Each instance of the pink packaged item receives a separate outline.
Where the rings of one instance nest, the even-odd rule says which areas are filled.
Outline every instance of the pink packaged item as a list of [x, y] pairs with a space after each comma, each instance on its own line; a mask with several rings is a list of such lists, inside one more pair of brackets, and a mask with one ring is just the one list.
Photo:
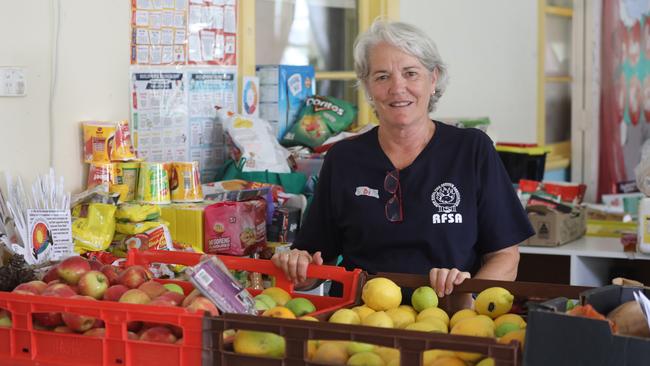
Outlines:
[[262, 250], [266, 245], [266, 202], [263, 198], [241, 202], [227, 201], [216, 203], [205, 208], [204, 215], [204, 252], [209, 254], [248, 255]]

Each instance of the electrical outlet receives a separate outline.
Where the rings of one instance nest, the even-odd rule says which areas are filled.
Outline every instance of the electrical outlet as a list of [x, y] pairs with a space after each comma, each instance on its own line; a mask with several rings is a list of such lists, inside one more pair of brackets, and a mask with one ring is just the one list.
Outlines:
[[0, 97], [17, 97], [26, 95], [25, 68], [9, 67], [0, 67]]

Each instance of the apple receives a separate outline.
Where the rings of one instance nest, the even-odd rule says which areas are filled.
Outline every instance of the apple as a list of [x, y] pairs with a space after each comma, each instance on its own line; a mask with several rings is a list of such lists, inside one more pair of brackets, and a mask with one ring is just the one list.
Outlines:
[[110, 285], [114, 285], [119, 284], [119, 272], [117, 267], [110, 265], [105, 265], [101, 267], [100, 271], [108, 278], [109, 282]]
[[177, 341], [177, 337], [173, 334], [169, 328], [162, 326], [157, 326], [148, 329], [143, 332], [140, 336], [140, 340], [144, 341], [162, 343], [168, 343], [172, 344]]
[[74, 333], [74, 331], [68, 327], [66, 326], [60, 325], [62, 326], [58, 326], [53, 329], [54, 332], [63, 333]]
[[139, 332], [142, 328], [143, 326], [143, 322], [139, 321], [130, 321], [128, 322], [127, 323], [127, 331], [129, 331], [131, 333], [135, 333]]
[[0, 309], [0, 328], [11, 328], [12, 326], [12, 321], [10, 312], [4, 309]]
[[58, 270], [57, 267], [52, 267], [45, 275], [42, 280], [47, 283], [49, 284], [50, 282], [55, 280], [59, 280]]
[[145, 282], [138, 287], [138, 289], [144, 292], [152, 299], [154, 299], [168, 291], [161, 283], [151, 280], [146, 282]]
[[139, 265], [134, 265], [126, 269], [120, 274], [119, 281], [122, 284], [132, 289], [135, 289], [145, 282], [153, 278], [153, 274], [144, 267]]
[[183, 295], [176, 292], [171, 291], [167, 291], [167, 292], [159, 296], [157, 299], [168, 299], [174, 302], [176, 306], [180, 306], [184, 299]]
[[61, 313], [55, 312], [51, 312], [47, 313], [33, 313], [32, 317], [34, 324], [45, 327], [56, 327], [62, 325], [63, 321]]
[[98, 318], [96, 318], [95, 322], [92, 327], [93, 328], [104, 328], [105, 326], [105, 324], [103, 320]]
[[11, 292], [23, 294], [37, 295], [41, 293], [47, 286], [46, 282], [36, 280], [25, 283], [20, 284]]
[[124, 293], [130, 289], [125, 286], [120, 284], [116, 284], [118, 285], [113, 285], [109, 287], [108, 288], [104, 293], [103, 298], [103, 300], [117, 302]]
[[176, 342], [174, 343], [177, 344], [183, 344], [183, 338], [178, 338]]
[[84, 336], [95, 337], [103, 338], [105, 335], [105, 328], [93, 328], [88, 330], [83, 333]]
[[[64, 324], [74, 331], [82, 333], [90, 329], [95, 325], [96, 319], [91, 316], [74, 313], [63, 313], [62, 316]], [[95, 300], [93, 297], [77, 295], [72, 297], [74, 299], [82, 299]]]
[[101, 299], [109, 286], [109, 280], [103, 273], [99, 271], [92, 270], [85, 273], [79, 278], [78, 286], [80, 294], [92, 297], [96, 299]]
[[167, 283], [163, 285], [168, 291], [174, 292], [180, 294], [184, 296], [184, 292], [182, 287], [180, 285], [173, 283]]
[[104, 264], [95, 257], [89, 259], [88, 262], [90, 266], [91, 270], [100, 271]]
[[73, 256], [67, 258], [63, 261], [57, 266], [57, 271], [60, 278], [68, 284], [76, 285], [83, 274], [91, 270], [90, 265], [86, 259], [82, 257], [78, 256]]
[[135, 333], [131, 331], [128, 331], [127, 334], [127, 338], [130, 340], [139, 340], [139, 336]]
[[146, 293], [141, 290], [135, 289], [131, 289], [127, 291], [120, 297], [119, 302], [124, 303], [141, 304], [145, 304], [150, 303], [151, 299]]
[[154, 299], [146, 305], [163, 306], [175, 307], [178, 305], [175, 301], [171, 300], [172, 299], [158, 297]]
[[50, 285], [42, 291], [41, 295], [44, 296], [62, 297], [65, 298], [72, 297], [78, 294], [69, 286], [65, 284], [61, 283], [55, 283]]
[[196, 289], [194, 289], [183, 301], [181, 304], [182, 307], [186, 307], [190, 305], [194, 300], [197, 297], [201, 295], [200, 291]]
[[199, 311], [206, 312], [213, 316], [218, 316], [219, 312], [215, 305], [207, 298], [203, 296], [198, 296], [185, 308], [191, 312], [195, 312]]

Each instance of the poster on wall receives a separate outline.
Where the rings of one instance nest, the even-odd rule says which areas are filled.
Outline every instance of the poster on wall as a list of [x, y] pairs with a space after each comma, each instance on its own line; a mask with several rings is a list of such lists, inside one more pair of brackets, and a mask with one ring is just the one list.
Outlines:
[[189, 88], [189, 126], [190, 160], [199, 162], [203, 183], [215, 181], [217, 168], [225, 162], [225, 145], [222, 124], [215, 119], [215, 106], [230, 111], [236, 111], [237, 89], [236, 71], [232, 70], [215, 71], [211, 70], [193, 70], [188, 72]]
[[133, 138], [139, 158], [155, 162], [184, 161], [198, 161], [201, 172], [202, 182], [213, 181], [218, 167], [223, 164], [225, 155], [222, 127], [215, 118], [215, 107], [219, 106], [235, 112], [237, 94], [236, 71], [232, 69], [193, 69], [182, 72], [134, 68], [131, 72], [131, 115], [133, 123]]
[[138, 65], [236, 65], [237, 17], [237, 0], [131, 0], [131, 64]]
[[600, 147], [598, 195], [618, 192], [622, 182], [635, 181], [634, 169], [640, 161], [643, 144], [650, 144], [650, 2], [630, 0], [603, 1], [601, 75]]

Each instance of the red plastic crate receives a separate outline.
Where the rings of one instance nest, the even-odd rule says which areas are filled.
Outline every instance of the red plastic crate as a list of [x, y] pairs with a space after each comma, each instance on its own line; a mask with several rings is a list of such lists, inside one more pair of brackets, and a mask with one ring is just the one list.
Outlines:
[[[269, 260], [254, 259], [242, 257], [219, 255], [217, 256], [230, 270], [243, 270], [275, 276], [276, 286], [284, 289], [293, 297], [303, 297], [308, 299], [316, 306], [316, 311], [308, 315], [317, 315], [334, 311], [342, 307], [354, 304], [360, 284], [361, 269], [349, 271], [342, 267], [323, 265], [309, 265], [306, 275], [311, 278], [326, 279], [341, 283], [343, 288], [343, 297], [322, 296], [299, 293], [295, 293], [293, 284], [289, 282], [282, 271]], [[127, 265], [147, 265], [155, 263], [177, 264], [191, 266], [198, 264], [203, 254], [195, 253], [154, 250], [144, 251], [132, 250], [128, 252]], [[249, 289], [250, 293], [254, 296], [261, 292], [260, 290]]]
[[[13, 324], [12, 328], [0, 328], [0, 365], [101, 365], [105, 366], [178, 365], [189, 366], [202, 364], [204, 324], [204, 316], [197, 313], [189, 313], [184, 308], [129, 304], [105, 301], [95, 301], [0, 292], [0, 307], [11, 312]], [[32, 320], [32, 314], [42, 312], [70, 312], [92, 316], [104, 320], [106, 332], [103, 338], [90, 337], [79, 334], [67, 334], [35, 329]], [[183, 329], [183, 344], [164, 344], [127, 339], [126, 323], [130, 321], [144, 321], [171, 324]]]

